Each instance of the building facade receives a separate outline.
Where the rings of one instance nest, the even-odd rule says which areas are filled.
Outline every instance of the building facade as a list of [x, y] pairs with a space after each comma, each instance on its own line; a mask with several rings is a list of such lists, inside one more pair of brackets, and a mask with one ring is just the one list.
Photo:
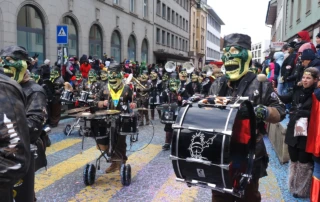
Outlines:
[[104, 53], [120, 62], [126, 59], [137, 61], [145, 61], [148, 63], [154, 63], [153, 46], [153, 13], [154, 1], [148, 0], [87, 0], [83, 1], [67, 0], [58, 0], [54, 1], [40, 0], [20, 0], [10, 1], [0, 0], [0, 47], [17, 44], [26, 48], [31, 56], [35, 53], [39, 53], [39, 59], [40, 63], [47, 58], [54, 62], [57, 60], [57, 49], [59, 46], [56, 42], [56, 25], [68, 25], [68, 48], [69, 56], [80, 56], [83, 54], [91, 55], [97, 58], [102, 58]]
[[208, 9], [207, 25], [207, 29], [206, 48], [206, 62], [215, 61], [220, 61], [221, 59], [220, 34], [221, 36], [221, 25], [224, 25], [224, 23], [212, 8]]
[[266, 18], [266, 24], [272, 26], [271, 35], [273, 42], [278, 41], [289, 42], [295, 39], [299, 31], [305, 30], [309, 31], [312, 40], [315, 44], [315, 37], [320, 31], [320, 19], [319, 15], [320, 9], [320, 0], [270, 0], [268, 7], [268, 10]]
[[261, 42], [255, 43], [251, 45], [252, 56], [252, 60], [257, 62], [262, 63], [265, 59], [265, 57], [269, 55], [270, 51], [270, 40], [264, 40]]
[[155, 63], [164, 65], [168, 61], [175, 61], [181, 63], [191, 60], [188, 56], [189, 46], [190, 19], [189, 15], [190, 5], [190, 0], [154, 0], [155, 3], [153, 12], [154, 14], [154, 25], [153, 29], [154, 37], [153, 45], [154, 49]]
[[190, 48], [189, 55], [191, 58], [196, 68], [202, 68], [205, 62], [206, 45], [207, 37], [207, 14], [208, 16], [207, 8], [206, 4], [200, 1], [192, 0], [191, 3], [190, 16], [191, 14], [190, 25]]

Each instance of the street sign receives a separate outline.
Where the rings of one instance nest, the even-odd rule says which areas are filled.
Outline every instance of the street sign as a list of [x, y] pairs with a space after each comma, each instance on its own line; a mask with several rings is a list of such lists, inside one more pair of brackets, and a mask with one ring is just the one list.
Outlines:
[[56, 28], [57, 32], [56, 37], [57, 44], [68, 44], [68, 26], [66, 25], [57, 25], [57, 30]]
[[283, 47], [284, 44], [285, 46], [286, 42], [271, 42], [271, 48], [273, 48], [279, 50]]

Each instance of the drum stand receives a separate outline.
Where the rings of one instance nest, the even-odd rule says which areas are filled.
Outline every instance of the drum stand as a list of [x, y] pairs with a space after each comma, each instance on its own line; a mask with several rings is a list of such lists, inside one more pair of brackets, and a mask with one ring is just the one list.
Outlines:
[[80, 117], [78, 118], [76, 118], [76, 120], [72, 125], [68, 124], [66, 126], [64, 130], [64, 134], [67, 136], [69, 136], [71, 133], [75, 128], [79, 129], [79, 136], [83, 136], [83, 131], [82, 126], [78, 123], [80, 122], [82, 118]]
[[[91, 128], [87, 127], [85, 122], [89, 121], [85, 118], [84, 119], [84, 134], [82, 140], [82, 150], [83, 152], [84, 141], [84, 137], [92, 135], [95, 140], [99, 150], [101, 153], [95, 162], [95, 165], [91, 164], [87, 164], [84, 169], [83, 176], [83, 180], [85, 185], [90, 185], [94, 184], [96, 175], [96, 167], [99, 171], [100, 169], [100, 164], [101, 158], [105, 158], [107, 163], [110, 163], [115, 161], [119, 162], [120, 160], [121, 164], [120, 174], [121, 178], [121, 182], [123, 186], [129, 186], [131, 183], [131, 168], [130, 164], [126, 164], [124, 163], [122, 154], [115, 150], [117, 143], [115, 139], [116, 131], [116, 124], [117, 124], [115, 119], [111, 117], [107, 117], [107, 122], [111, 122], [111, 127], [106, 131], [106, 135], [107, 133], [109, 137], [109, 146], [108, 151], [103, 151], [97, 143], [97, 139], [96, 135], [92, 132]], [[117, 156], [117, 157], [113, 159], [112, 156], [113, 154]], [[120, 135], [119, 131], [117, 135]], [[130, 141], [131, 143], [131, 139], [130, 137]]]

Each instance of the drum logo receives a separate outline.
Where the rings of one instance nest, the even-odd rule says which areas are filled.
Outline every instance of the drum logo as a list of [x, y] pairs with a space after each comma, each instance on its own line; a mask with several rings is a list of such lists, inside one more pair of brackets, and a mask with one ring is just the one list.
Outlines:
[[202, 158], [202, 154], [203, 150], [213, 144], [213, 142], [217, 135], [215, 135], [211, 138], [210, 138], [206, 141], [204, 140], [205, 138], [204, 134], [200, 132], [199, 132], [192, 136], [191, 143], [188, 149], [190, 152], [191, 157], [196, 159], [200, 159], [207, 160], [207, 158], [203, 157]]

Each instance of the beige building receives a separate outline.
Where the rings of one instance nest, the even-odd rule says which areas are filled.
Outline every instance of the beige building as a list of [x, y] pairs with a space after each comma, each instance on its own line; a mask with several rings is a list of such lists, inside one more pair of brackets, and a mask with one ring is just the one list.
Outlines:
[[200, 1], [192, 0], [191, 3], [190, 16], [191, 14], [190, 21], [190, 47], [189, 56], [191, 57], [194, 64], [196, 68], [202, 68], [205, 62], [206, 47], [207, 35], [206, 37], [207, 29], [207, 14], [206, 5]]
[[122, 61], [128, 59], [153, 63], [155, 60], [153, 52], [154, 48], [154, 42], [153, 10], [155, 1], [151, 0], [11, 0], [13, 1], [0, 0], [0, 47], [17, 44], [26, 48], [31, 56], [35, 53], [39, 53], [39, 57], [40, 63], [47, 58], [54, 62], [57, 60], [57, 49], [59, 45], [56, 42], [56, 25], [67, 24], [69, 31], [69, 44], [68, 42], [69, 55], [81, 56], [83, 54], [91, 55], [97, 58], [102, 58], [104, 53], [118, 61]]
[[189, 45], [189, 34], [190, 30], [189, 25], [190, 21], [189, 18], [190, 0], [154, 0], [155, 4], [154, 11], [154, 39], [153, 43], [155, 59], [155, 62], [159, 64], [159, 63], [164, 64], [168, 61], [175, 61], [178, 63], [182, 63], [191, 59], [188, 57]]

